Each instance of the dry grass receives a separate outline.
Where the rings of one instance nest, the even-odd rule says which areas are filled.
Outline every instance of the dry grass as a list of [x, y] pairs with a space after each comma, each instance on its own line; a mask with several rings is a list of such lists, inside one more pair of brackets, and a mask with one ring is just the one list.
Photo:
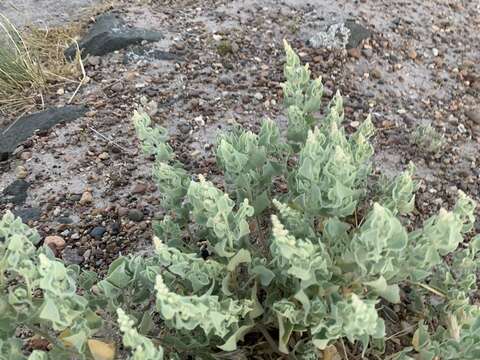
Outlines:
[[82, 62], [78, 53], [75, 61], [70, 62], [65, 59], [64, 50], [77, 39], [84, 29], [84, 25], [97, 14], [105, 12], [118, 4], [118, 0], [106, 0], [95, 6], [84, 11], [81, 15], [79, 20], [60, 27], [47, 27], [41, 28], [31, 26], [20, 32], [13, 25], [4, 15], [0, 14], [0, 113], [17, 115], [33, 109], [43, 108], [45, 97], [60, 87], [65, 87], [73, 83], [70, 87], [80, 86], [83, 82], [85, 75]]
[[41, 94], [46, 84], [46, 79], [42, 70], [39, 59], [30, 50], [24, 39], [20, 33], [6, 17], [0, 14], [0, 109], [21, 107], [23, 103], [28, 103], [34, 101], [36, 96]]

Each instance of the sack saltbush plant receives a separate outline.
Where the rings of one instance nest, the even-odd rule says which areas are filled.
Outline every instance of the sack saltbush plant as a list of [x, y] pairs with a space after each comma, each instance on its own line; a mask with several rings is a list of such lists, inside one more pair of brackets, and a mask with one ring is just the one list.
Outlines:
[[[19, 331], [24, 330], [47, 339], [53, 349], [47, 352], [33, 351], [29, 359], [64, 359], [74, 352], [77, 358], [91, 358], [87, 343], [102, 326], [101, 317], [112, 326], [110, 318], [118, 319], [116, 327], [133, 359], [232, 359], [329, 359], [337, 346], [339, 353], [350, 350], [369, 358], [411, 359], [480, 359], [480, 313], [473, 296], [477, 289], [477, 254], [480, 248], [480, 236], [472, 237], [475, 203], [460, 191], [457, 205], [451, 211], [443, 210], [425, 222], [422, 228], [412, 231], [407, 214], [413, 212], [416, 183], [412, 179], [414, 168], [412, 164], [398, 177], [381, 182], [373, 198], [367, 194], [373, 148], [369, 141], [375, 129], [368, 117], [353, 135], [347, 135], [342, 125], [344, 117], [342, 97], [337, 93], [325, 110], [321, 108], [322, 86], [320, 79], [312, 80], [308, 66], [303, 66], [289, 45], [285, 44], [286, 54], [284, 94], [289, 126], [283, 131], [272, 120], [265, 120], [257, 134], [239, 127], [219, 136], [216, 151], [217, 163], [224, 175], [222, 186], [217, 186], [204, 176], [192, 177], [175, 157], [164, 128], [152, 127], [150, 118], [141, 111], [134, 113], [134, 123], [146, 154], [155, 156], [153, 175], [162, 196], [163, 219], [155, 224], [154, 253], [149, 256], [131, 255], [115, 259], [104, 279], [96, 283], [94, 274], [65, 266], [44, 247], [37, 249], [38, 235], [8, 213], [0, 223], [1, 289], [0, 338], [1, 358], [22, 359], [27, 357], [22, 349]], [[402, 319], [413, 326], [408, 341], [398, 346], [390, 344], [400, 326], [388, 314], [394, 306], [402, 312]]]

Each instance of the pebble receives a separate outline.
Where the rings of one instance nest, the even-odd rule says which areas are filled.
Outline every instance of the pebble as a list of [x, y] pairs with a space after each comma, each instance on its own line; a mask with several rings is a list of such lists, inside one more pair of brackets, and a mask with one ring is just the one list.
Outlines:
[[229, 76], [224, 74], [220, 76], [219, 81], [221, 84], [228, 85], [233, 84], [233, 79]]
[[466, 111], [466, 116], [472, 121], [478, 125], [480, 125], [480, 107], [476, 107], [478, 108], [469, 109], [471, 110]]
[[371, 72], [371, 76], [376, 79], [381, 79], [382, 77], [382, 73], [380, 69], [378, 68], [374, 68]]
[[117, 211], [117, 213], [119, 217], [123, 217], [127, 215], [129, 210], [127, 208], [123, 207], [119, 207]]
[[62, 258], [67, 265], [74, 264], [79, 265], [84, 262], [84, 257], [80, 255], [79, 256], [78, 249], [73, 249], [69, 248], [64, 250], [63, 249]]
[[32, 153], [28, 151], [25, 151], [20, 154], [20, 158], [25, 161], [30, 159], [32, 157]]
[[106, 160], [110, 158], [109, 154], [107, 152], [103, 152], [97, 157], [101, 160]]
[[147, 186], [145, 184], [141, 183], [136, 183], [132, 189], [132, 194], [144, 194], [146, 192], [147, 188]]
[[106, 231], [105, 227], [99, 226], [95, 227], [90, 231], [90, 236], [91, 236], [97, 240], [101, 239], [105, 233]]
[[87, 249], [84, 253], [83, 256], [85, 260], [88, 260], [90, 257], [91, 253], [91, 249]]
[[101, 59], [99, 56], [89, 56], [88, 61], [89, 64], [93, 66], [97, 66], [100, 65]]
[[130, 220], [135, 222], [139, 222], [143, 220], [144, 214], [139, 210], [136, 209], [132, 209], [128, 211], [128, 217]]
[[373, 55], [373, 50], [370, 48], [366, 48], [362, 49], [362, 54], [365, 58], [370, 59]]
[[257, 92], [256, 94], [255, 92], [254, 98], [258, 100], [262, 100], [263, 99], [263, 95], [259, 92]]
[[120, 223], [116, 222], [111, 225], [110, 232], [113, 235], [117, 235], [119, 234], [121, 230], [121, 226]]
[[47, 236], [44, 240], [44, 244], [48, 246], [53, 250], [62, 250], [65, 246], [65, 241], [62, 237], [58, 236]]
[[360, 59], [361, 55], [360, 50], [357, 48], [352, 48], [347, 51], [347, 52], [349, 56], [356, 59]]
[[28, 176], [28, 172], [25, 167], [21, 166], [17, 166], [15, 173], [16, 173], [16, 178], [19, 179], [24, 179]]
[[115, 84], [111, 86], [111, 90], [117, 92], [119, 92], [123, 90], [124, 88], [123, 84], [120, 82], [119, 82], [115, 83]]
[[413, 60], [415, 60], [417, 57], [417, 52], [413, 49], [411, 49], [408, 53], [409, 58]]
[[178, 131], [179, 130], [182, 134], [186, 134], [185, 135], [189, 133], [191, 129], [191, 125], [187, 122], [186, 121], [182, 121], [177, 124]]
[[79, 201], [80, 205], [84, 205], [91, 204], [93, 201], [93, 196], [91, 192], [89, 191], [85, 191], [82, 195]]

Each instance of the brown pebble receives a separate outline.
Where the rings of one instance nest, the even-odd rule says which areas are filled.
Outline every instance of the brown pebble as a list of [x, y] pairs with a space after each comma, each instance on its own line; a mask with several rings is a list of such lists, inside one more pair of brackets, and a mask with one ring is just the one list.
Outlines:
[[408, 53], [409, 58], [413, 60], [415, 60], [417, 57], [417, 52], [413, 49], [411, 49]]
[[352, 48], [347, 51], [349, 56], [354, 58], [356, 59], [360, 59], [361, 55], [360, 50], [357, 48]]
[[65, 246], [65, 241], [62, 237], [58, 236], [47, 236], [44, 240], [44, 244], [48, 246], [53, 250], [55, 251], [59, 251], [63, 249]]
[[370, 72], [371, 76], [375, 79], [381, 79], [382, 77], [382, 73], [380, 69], [379, 68], [375, 68]]
[[85, 191], [82, 195], [81, 199], [79, 201], [80, 205], [84, 205], [91, 204], [93, 201], [93, 196], [91, 192], [89, 191]]
[[141, 183], [136, 183], [132, 189], [132, 194], [144, 194], [146, 192], [147, 188], [147, 186], [145, 184]]

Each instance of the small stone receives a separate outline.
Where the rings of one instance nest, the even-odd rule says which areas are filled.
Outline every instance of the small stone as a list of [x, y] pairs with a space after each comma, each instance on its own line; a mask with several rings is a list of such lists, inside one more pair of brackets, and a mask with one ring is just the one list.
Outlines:
[[115, 84], [111, 86], [111, 90], [115, 92], [120, 92], [122, 91], [124, 87], [122, 83], [120, 82], [116, 82]]
[[15, 170], [17, 179], [24, 179], [28, 176], [28, 172], [25, 167], [21, 166], [17, 166], [16, 171]]
[[105, 227], [99, 226], [95, 227], [90, 231], [90, 236], [91, 236], [97, 240], [101, 239], [105, 233], [106, 231]]
[[351, 127], [354, 128], [358, 128], [359, 124], [360, 125], [359, 121], [352, 121], [350, 124]]
[[91, 192], [89, 191], [85, 191], [82, 195], [79, 201], [80, 205], [84, 205], [91, 204], [93, 201], [93, 196]]
[[59, 88], [56, 93], [58, 94], [56, 95], [60, 95], [60, 96], [65, 94], [65, 89], [63, 88]]
[[466, 116], [472, 121], [478, 125], [480, 125], [480, 107], [477, 107], [466, 111]]
[[380, 69], [379, 68], [375, 68], [370, 72], [371, 76], [375, 79], [381, 79], [382, 77], [382, 73]]
[[350, 48], [352, 49], [348, 49], [347, 52], [349, 56], [356, 59], [360, 59], [361, 55], [360, 50], [357, 48]]
[[219, 82], [224, 85], [228, 85], [233, 84], [233, 80], [230, 76], [223, 74], [225, 75], [221, 75], [219, 79]]
[[254, 98], [260, 101], [261, 100], [263, 99], [263, 95], [261, 93], [257, 92], [256, 94], [255, 92]]
[[362, 54], [365, 58], [370, 59], [373, 55], [373, 50], [370, 48], [366, 48], [362, 49]]
[[195, 123], [199, 126], [204, 126], [205, 124], [205, 120], [204, 120], [202, 115], [200, 115], [194, 118]]
[[91, 253], [91, 249], [87, 249], [84, 253], [83, 255], [84, 259], [88, 261], [89, 257], [90, 259]]
[[119, 217], [123, 217], [127, 215], [129, 210], [127, 208], [123, 207], [120, 207], [117, 209], [117, 213]]
[[74, 233], [73, 235], [72, 233], [71, 239], [74, 240], [79, 240], [80, 238], [80, 234], [76, 233]]
[[145, 184], [141, 183], [136, 183], [132, 189], [132, 194], [144, 194], [146, 192], [147, 188], [147, 186]]
[[121, 230], [121, 226], [120, 223], [116, 222], [111, 225], [110, 233], [113, 235], [117, 235], [119, 234]]
[[433, 48], [432, 51], [433, 56], [437, 57], [439, 54], [439, 50], [437, 48]]
[[417, 57], [417, 53], [414, 49], [410, 49], [412, 50], [409, 50], [408, 55], [410, 59], [415, 60]]
[[64, 249], [62, 254], [62, 258], [67, 265], [74, 264], [79, 265], [84, 262], [84, 257], [80, 255], [79, 256], [78, 249], [73, 249], [67, 248], [69, 249]]
[[189, 133], [191, 129], [191, 125], [187, 122], [186, 121], [182, 121], [177, 124], [178, 131], [179, 130], [182, 134], [186, 134], [185, 135]]
[[142, 221], [144, 216], [144, 214], [140, 211], [136, 209], [132, 209], [128, 211], [128, 217], [131, 221], [138, 222]]
[[30, 159], [32, 157], [32, 153], [28, 151], [25, 151], [20, 154], [20, 158], [25, 161]]
[[154, 100], [152, 100], [146, 104], [144, 108], [144, 109], [147, 113], [149, 116], [153, 116], [157, 114], [158, 112], [158, 102]]
[[97, 66], [100, 65], [101, 59], [99, 56], [89, 56], [88, 61], [89, 64], [93, 66]]
[[72, 224], [73, 222], [73, 221], [70, 217], [66, 216], [61, 216], [57, 218], [56, 221], [61, 224]]
[[65, 246], [65, 241], [62, 237], [58, 236], [47, 236], [44, 240], [44, 244], [50, 247], [52, 250], [57, 251], [62, 250]]
[[137, 76], [136, 72], [132, 71], [130, 71], [126, 73], [125, 78], [128, 82], [134, 81]]
[[110, 156], [109, 155], [107, 152], [103, 152], [97, 157], [101, 160], [105, 160], [109, 159]]

